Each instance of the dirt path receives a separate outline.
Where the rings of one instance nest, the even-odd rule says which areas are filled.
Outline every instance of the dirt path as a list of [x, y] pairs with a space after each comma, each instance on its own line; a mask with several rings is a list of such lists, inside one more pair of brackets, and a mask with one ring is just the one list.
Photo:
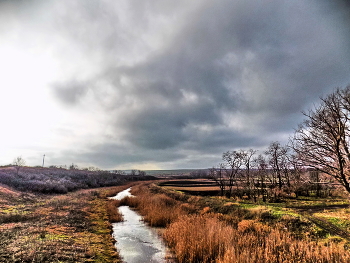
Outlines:
[[349, 232], [324, 219], [313, 215], [313, 212], [302, 212], [301, 214], [313, 223], [317, 225], [319, 227], [325, 230], [331, 234], [332, 235], [337, 235], [341, 237], [350, 241], [350, 236]]

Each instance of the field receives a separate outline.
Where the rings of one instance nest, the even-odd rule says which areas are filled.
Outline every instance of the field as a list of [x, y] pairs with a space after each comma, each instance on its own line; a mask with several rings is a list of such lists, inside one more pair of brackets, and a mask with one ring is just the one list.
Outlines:
[[88, 190], [81, 190], [63, 195], [42, 195], [30, 193], [23, 193], [2, 185], [0, 189], [0, 262], [120, 262], [111, 235], [110, 217], [108, 211], [108, 203], [106, 195], [123, 190], [126, 186]]
[[216, 196], [220, 191], [219, 187], [213, 181], [197, 179], [198, 180], [176, 180], [166, 181], [159, 184], [161, 186], [167, 189], [173, 189], [171, 190], [181, 191], [185, 193], [196, 195], [200, 195], [205, 196], [203, 195], [212, 196]]
[[311, 197], [287, 200], [282, 203], [255, 203], [244, 200], [236, 200], [213, 196], [208, 196], [206, 192], [201, 196], [191, 196], [188, 192], [202, 192], [206, 189], [213, 190], [210, 182], [188, 180], [170, 180], [156, 185], [140, 186], [135, 188], [133, 193], [137, 195], [136, 200], [132, 200], [129, 205], [133, 206], [140, 211], [151, 225], [165, 227], [163, 236], [168, 244], [173, 250], [178, 262], [321, 262], [350, 262], [350, 239], [349, 235], [350, 225], [350, 211], [348, 199], [340, 197], [323, 199]]
[[[304, 220], [315, 225], [316, 232], [309, 234], [316, 235], [323, 235], [332, 239], [344, 238], [343, 241], [350, 240], [350, 208], [348, 198], [342, 197], [330, 197], [326, 198], [306, 197], [284, 199], [284, 202], [278, 203], [256, 203], [246, 200], [236, 200], [234, 201], [216, 197], [224, 201], [224, 205], [228, 205], [233, 206], [251, 211], [255, 211], [257, 210], [267, 212], [273, 217], [280, 218], [293, 217]], [[164, 189], [203, 196], [216, 196], [219, 194], [219, 190], [215, 183], [209, 180], [172, 180], [159, 183]]]
[[[182, 180], [126, 182], [119, 186], [78, 190], [64, 194], [44, 194], [18, 191], [6, 185], [0, 185], [0, 262], [121, 262], [111, 236], [111, 223], [121, 221], [122, 217], [116, 208], [121, 205], [128, 205], [135, 208], [151, 226], [158, 227], [162, 236], [173, 252], [176, 262], [214, 262], [218, 263], [239, 262], [350, 262], [350, 211], [348, 199], [340, 196], [326, 198], [304, 197], [286, 199], [279, 203], [256, 203], [243, 199], [219, 197], [217, 188], [212, 181], [206, 180]], [[119, 201], [107, 198], [131, 186], [135, 198], [126, 198]]]

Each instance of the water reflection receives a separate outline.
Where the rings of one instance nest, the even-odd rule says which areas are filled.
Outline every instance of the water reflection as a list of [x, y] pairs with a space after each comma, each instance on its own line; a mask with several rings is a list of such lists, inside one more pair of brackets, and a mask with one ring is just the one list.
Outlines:
[[120, 192], [115, 196], [113, 197], [109, 197], [112, 199], [120, 200], [124, 198], [125, 197], [130, 196], [128, 197], [133, 196], [130, 192], [131, 191], [131, 187], [127, 189]]
[[[161, 239], [158, 235], [156, 230], [146, 225], [142, 220], [141, 216], [127, 206], [120, 206], [119, 211], [123, 214], [124, 222], [116, 223], [113, 224], [113, 236], [117, 241], [116, 246], [124, 261], [128, 263], [138, 263], [153, 262], [155, 263], [166, 262], [165, 258], [166, 254], [166, 248]], [[130, 188], [119, 193], [113, 199], [121, 199], [126, 196], [130, 196]]]

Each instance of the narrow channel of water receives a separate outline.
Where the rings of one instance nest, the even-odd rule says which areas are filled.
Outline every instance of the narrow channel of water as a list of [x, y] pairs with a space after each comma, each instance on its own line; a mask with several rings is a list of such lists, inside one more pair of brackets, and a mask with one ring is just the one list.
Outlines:
[[[117, 242], [116, 243], [117, 248], [124, 261], [128, 263], [144, 263], [149, 262], [160, 263], [166, 262], [165, 258], [166, 254], [166, 247], [159, 236], [156, 230], [150, 227], [143, 222], [141, 216], [127, 206], [122, 206], [118, 209], [123, 215], [125, 221], [118, 223], [113, 223], [113, 236]], [[126, 196], [131, 196], [129, 188], [119, 193], [111, 198], [120, 200]]]
[[120, 192], [115, 196], [113, 197], [109, 197], [112, 199], [120, 200], [124, 198], [125, 197], [130, 196], [128, 197], [133, 196], [130, 192], [131, 191], [131, 187], [127, 189]]

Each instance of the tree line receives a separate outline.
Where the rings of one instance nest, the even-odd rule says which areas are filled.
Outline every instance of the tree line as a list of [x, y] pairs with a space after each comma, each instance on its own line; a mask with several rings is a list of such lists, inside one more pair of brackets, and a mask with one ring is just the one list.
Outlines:
[[264, 152], [260, 154], [255, 149], [228, 151], [222, 154], [222, 158], [223, 162], [209, 170], [209, 177], [215, 181], [220, 189], [220, 194], [229, 197], [236, 197], [252, 199], [256, 201], [259, 197], [264, 201], [277, 201], [283, 196], [297, 196], [302, 194], [308, 195], [315, 191], [318, 196], [327, 194], [326, 187], [321, 188], [320, 181], [320, 176], [314, 177], [307, 173], [307, 169], [301, 165], [294, 153], [288, 145], [282, 145], [276, 141], [270, 143], [269, 147]]
[[329, 95], [320, 98], [320, 102], [307, 112], [303, 112], [305, 118], [291, 137], [288, 144], [282, 145], [278, 142], [272, 142], [263, 154], [258, 154], [255, 149], [228, 151], [222, 154], [223, 162], [210, 170], [210, 176], [220, 188], [220, 193], [229, 197], [237, 196], [256, 200], [260, 198], [264, 201], [270, 200], [275, 201], [284, 196], [295, 196], [313, 193], [317, 196], [329, 195], [334, 185], [341, 185], [346, 192], [350, 194], [350, 91], [350, 86], [343, 89], [337, 88]]

